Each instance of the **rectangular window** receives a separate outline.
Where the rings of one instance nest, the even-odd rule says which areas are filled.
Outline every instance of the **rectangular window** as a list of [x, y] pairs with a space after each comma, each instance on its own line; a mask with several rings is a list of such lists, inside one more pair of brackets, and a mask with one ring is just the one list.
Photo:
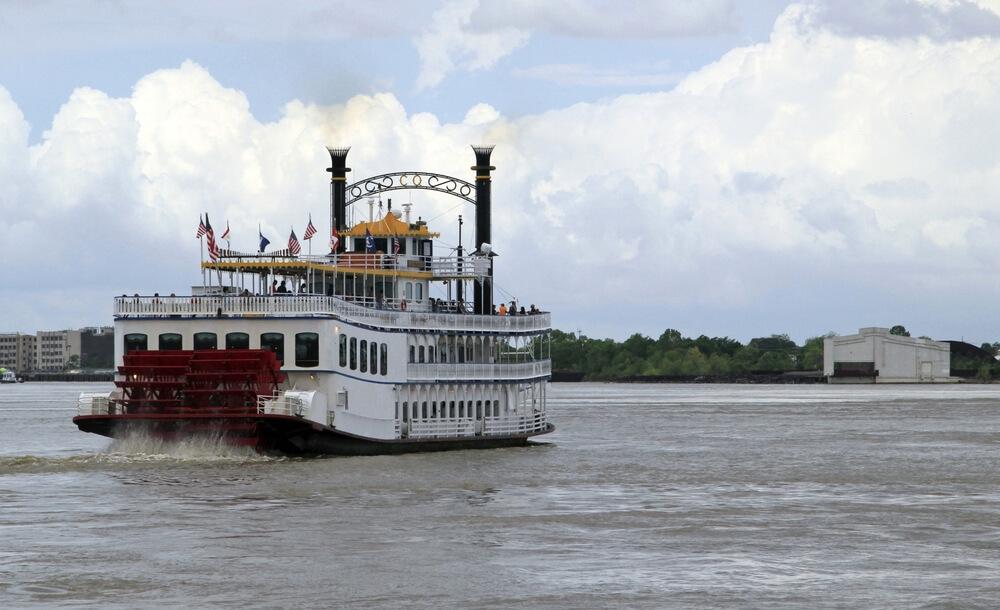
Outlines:
[[372, 341], [370, 352], [370, 365], [369, 369], [372, 375], [377, 374], [378, 370], [378, 355], [377, 350], [378, 344]]
[[380, 374], [384, 376], [387, 375], [388, 356], [387, 353], [387, 344], [384, 343], [380, 345]]
[[357, 340], [355, 337], [351, 337], [349, 341], [350, 345], [349, 356], [350, 354], [350, 370], [357, 370]]
[[368, 348], [368, 340], [360, 340], [360, 372], [365, 373], [367, 370]]
[[296, 366], [303, 367], [317, 367], [319, 364], [319, 335], [316, 333], [307, 332], [305, 333], [298, 333], [295, 335], [296, 341]]
[[348, 348], [347, 346], [348, 338], [345, 334], [341, 334], [339, 341], [339, 364], [341, 368], [346, 368], [348, 364]]

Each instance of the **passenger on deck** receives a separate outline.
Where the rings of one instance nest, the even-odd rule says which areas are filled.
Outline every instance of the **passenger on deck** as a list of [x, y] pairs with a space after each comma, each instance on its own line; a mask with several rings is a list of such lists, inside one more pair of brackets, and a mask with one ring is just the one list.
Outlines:
[[533, 315], [540, 314], [540, 309], [539, 311], [533, 303], [530, 307], [529, 314]]
[[286, 283], [283, 279], [278, 286], [277, 291], [275, 291], [279, 294], [287, 294], [288, 290], [286, 286]]
[[384, 309], [384, 293], [380, 290], [377, 295], [376, 300], [376, 309]]
[[507, 309], [505, 305], [502, 302], [499, 308], [498, 313], [499, 316], [503, 316], [507, 315]]

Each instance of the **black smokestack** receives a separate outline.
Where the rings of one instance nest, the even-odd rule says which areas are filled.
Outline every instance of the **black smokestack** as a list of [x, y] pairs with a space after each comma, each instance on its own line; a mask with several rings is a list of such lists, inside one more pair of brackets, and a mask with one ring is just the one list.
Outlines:
[[[331, 173], [331, 227], [335, 227], [339, 233], [347, 229], [346, 224], [346, 173], [351, 170], [346, 165], [346, 157], [351, 147], [341, 148], [335, 148], [327, 147], [331, 157], [331, 167], [326, 170]], [[337, 250], [343, 252], [343, 240]]]
[[[472, 146], [476, 156], [476, 165], [470, 168], [476, 172], [476, 250], [482, 252], [484, 243], [492, 244], [491, 231], [491, 171], [496, 168], [490, 164], [490, 157], [495, 145]], [[474, 292], [474, 312], [480, 314], [490, 314], [493, 305], [492, 278], [493, 273], [491, 264], [488, 276], [477, 288]]]

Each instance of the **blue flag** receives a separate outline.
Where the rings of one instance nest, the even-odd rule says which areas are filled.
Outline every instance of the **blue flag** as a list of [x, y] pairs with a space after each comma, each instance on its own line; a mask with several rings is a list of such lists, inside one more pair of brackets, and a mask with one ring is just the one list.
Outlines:
[[366, 229], [366, 236], [365, 238], [366, 248], [368, 252], [372, 253], [376, 252], [374, 240], [368, 229]]
[[259, 252], [262, 253], [264, 252], [266, 247], [270, 243], [268, 239], [262, 235], [262, 234], [259, 230], [259, 237], [260, 241], [259, 246]]

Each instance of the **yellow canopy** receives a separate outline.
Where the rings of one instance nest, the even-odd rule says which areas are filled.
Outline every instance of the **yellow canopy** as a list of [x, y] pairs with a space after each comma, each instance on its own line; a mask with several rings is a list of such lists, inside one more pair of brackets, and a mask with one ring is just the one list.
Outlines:
[[425, 223], [408, 224], [389, 213], [379, 220], [359, 223], [350, 229], [344, 232], [344, 235], [354, 237], [364, 237], [366, 230], [373, 236], [382, 237], [390, 237], [394, 236], [426, 238], [439, 237], [441, 234], [429, 232]]

